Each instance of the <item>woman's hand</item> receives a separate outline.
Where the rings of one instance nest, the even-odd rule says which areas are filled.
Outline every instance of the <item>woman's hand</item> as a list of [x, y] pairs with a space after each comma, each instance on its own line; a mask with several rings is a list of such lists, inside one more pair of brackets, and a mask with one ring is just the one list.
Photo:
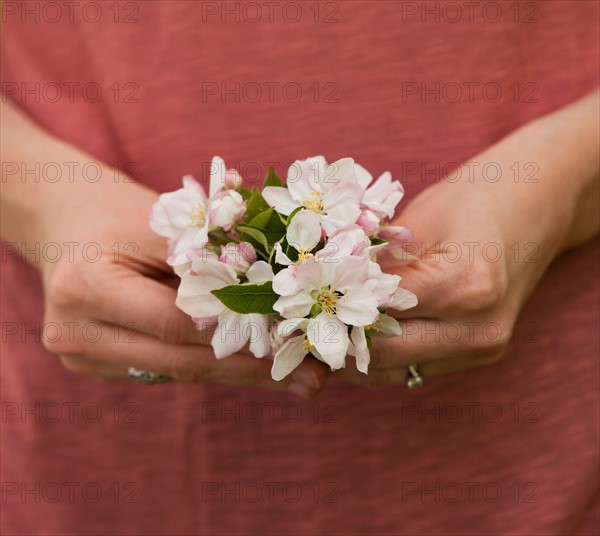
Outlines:
[[210, 345], [210, 336], [197, 331], [191, 319], [175, 306], [176, 279], [165, 262], [167, 253], [165, 240], [151, 232], [148, 223], [150, 208], [159, 195], [120, 174], [115, 181], [115, 172], [101, 163], [93, 162], [93, 167], [102, 169], [100, 177], [93, 182], [86, 182], [79, 172], [92, 161], [89, 156], [45, 133], [11, 106], [3, 104], [3, 161], [28, 162], [27, 170], [50, 162], [61, 167], [64, 180], [52, 183], [37, 181], [30, 175], [13, 174], [3, 178], [3, 234], [10, 241], [44, 251], [47, 244], [58, 244], [62, 253], [57, 260], [42, 257], [39, 266], [45, 294], [44, 344], [70, 370], [108, 379], [126, 379], [128, 366], [172, 377], [175, 381], [197, 383], [212, 382], [240, 386], [252, 386], [290, 392], [307, 397], [316, 394], [325, 383], [328, 373], [317, 360], [306, 360], [289, 380], [278, 382], [271, 379], [271, 360], [257, 359], [248, 353], [240, 353], [217, 361]]
[[[63, 326], [60, 339], [45, 339], [46, 349], [60, 356], [63, 364], [70, 370], [112, 379], [126, 378], [129, 366], [166, 375], [180, 382], [213, 382], [285, 390], [289, 388], [295, 393], [307, 396], [317, 391], [326, 376], [316, 362], [310, 361], [291, 379], [301, 380], [291, 386], [286, 382], [276, 382], [271, 379], [271, 361], [255, 359], [250, 353], [240, 353], [221, 360], [215, 359], [208, 334], [197, 331], [191, 319], [175, 306], [177, 280], [163, 260], [168, 256], [164, 239], [155, 235], [148, 226], [148, 215], [158, 195], [136, 184], [121, 182], [105, 190], [101, 188], [91, 196], [74, 198], [59, 207], [49, 203], [44, 210], [44, 243], [77, 244], [75, 251], [91, 250], [85, 244], [93, 244], [93, 261], [77, 255], [74, 261], [63, 257], [56, 263], [42, 263], [41, 268], [45, 292], [45, 323]], [[69, 332], [64, 326], [75, 326]]]
[[451, 177], [425, 190], [409, 204], [398, 223], [415, 231], [415, 242], [406, 247], [417, 259], [404, 267], [389, 256], [381, 260], [382, 270], [402, 275], [402, 286], [414, 292], [420, 300], [417, 307], [396, 315], [403, 329], [403, 335], [396, 338], [375, 339], [368, 376], [358, 373], [351, 364], [333, 375], [367, 386], [380, 386], [406, 382], [408, 365], [417, 364], [423, 377], [450, 373], [495, 362], [501, 357], [511, 338], [521, 308], [556, 255], [589, 239], [598, 229], [598, 109], [598, 92], [570, 106], [526, 126], [477, 157]]

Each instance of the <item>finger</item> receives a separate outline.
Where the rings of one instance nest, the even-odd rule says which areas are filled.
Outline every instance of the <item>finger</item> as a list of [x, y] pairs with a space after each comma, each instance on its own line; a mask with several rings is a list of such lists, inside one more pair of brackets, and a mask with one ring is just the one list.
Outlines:
[[[349, 382], [367, 387], [381, 387], [391, 385], [406, 385], [408, 378], [408, 367], [403, 366], [394, 368], [369, 370], [368, 374], [360, 373], [350, 361], [345, 368], [334, 372], [333, 376]], [[478, 355], [476, 356], [460, 356], [432, 361], [417, 365], [418, 372], [424, 380], [428, 378], [462, 372], [466, 370], [490, 364], [498, 360], [498, 356]]]
[[281, 381], [274, 381], [271, 376], [272, 360], [266, 358], [258, 359], [250, 354], [238, 353], [223, 359], [216, 359], [211, 347], [200, 345], [173, 345], [141, 333], [136, 334], [134, 339], [127, 342], [123, 340], [115, 340], [113, 328], [107, 324], [98, 324], [100, 336], [96, 342], [81, 340], [75, 354], [87, 356], [123, 367], [133, 367], [168, 376], [179, 382], [190, 383], [218, 383], [232, 385], [253, 386], [281, 391], [287, 390], [296, 394], [309, 397], [315, 395], [321, 390], [328, 378], [326, 368], [314, 359], [307, 359], [287, 378]]
[[210, 344], [210, 339], [204, 331], [199, 331], [190, 317], [175, 306], [176, 290], [166, 285], [131, 271], [131, 275], [125, 276], [121, 268], [119, 274], [114, 277], [107, 277], [101, 286], [95, 286], [93, 302], [93, 314], [98, 319], [134, 330], [172, 344]]
[[372, 338], [373, 346], [370, 352], [370, 368], [393, 368], [414, 363], [423, 363], [460, 355], [475, 355], [479, 353], [485, 353], [486, 349], [479, 342], [479, 331], [473, 323], [452, 323], [423, 319], [400, 320], [401, 335], [388, 338]]
[[448, 271], [443, 270], [441, 265], [432, 261], [418, 259], [409, 264], [403, 265], [396, 264], [392, 261], [380, 261], [381, 268], [383, 272], [400, 276], [401, 280], [399, 286], [412, 292], [417, 296], [418, 302], [416, 306], [405, 311], [388, 308], [388, 314], [396, 318], [436, 318], [444, 311], [442, 304], [444, 295], [448, 294], [448, 285], [451, 275]]
[[59, 356], [64, 367], [71, 372], [96, 376], [108, 380], [128, 380], [127, 367], [120, 365], [107, 362], [80, 355], [75, 356]]

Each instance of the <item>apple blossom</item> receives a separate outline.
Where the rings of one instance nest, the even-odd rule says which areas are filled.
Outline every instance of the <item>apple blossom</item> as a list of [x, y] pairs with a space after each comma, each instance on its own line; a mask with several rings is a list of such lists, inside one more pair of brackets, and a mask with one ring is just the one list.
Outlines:
[[353, 158], [344, 158], [328, 165], [322, 156], [316, 156], [303, 161], [296, 161], [289, 169], [286, 184], [287, 188], [269, 186], [263, 189], [263, 196], [267, 203], [283, 215], [288, 215], [299, 207], [312, 211], [321, 216], [321, 223], [324, 229], [329, 233], [353, 223], [360, 215], [360, 202], [364, 195], [364, 190], [357, 181]]

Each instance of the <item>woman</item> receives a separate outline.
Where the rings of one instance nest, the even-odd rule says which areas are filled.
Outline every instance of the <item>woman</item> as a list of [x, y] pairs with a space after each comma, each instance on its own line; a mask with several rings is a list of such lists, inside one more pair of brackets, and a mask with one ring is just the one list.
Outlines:
[[[2, 199], [3, 269], [3, 531], [8, 534], [597, 534], [598, 373], [597, 240], [590, 241], [598, 231], [598, 5], [593, 2], [459, 3], [413, 2], [231, 3], [178, 1], [71, 4], [4, 2]], [[408, 192], [396, 221], [414, 230], [411, 265], [387, 264], [419, 298], [419, 306], [403, 313], [404, 335], [375, 348], [368, 376], [356, 372], [350, 358], [346, 368], [333, 374], [316, 361], [306, 360], [290, 379], [273, 382], [269, 362], [242, 353], [217, 362], [205, 338], [176, 306], [164, 240], [152, 234], [146, 221], [158, 192], [176, 189], [185, 173], [206, 181], [208, 162], [217, 153], [254, 185], [273, 164], [281, 174], [293, 160], [323, 153], [330, 161], [349, 155], [375, 174], [390, 170]], [[152, 387], [127, 380], [129, 366], [168, 376], [176, 381]], [[406, 381], [421, 377], [422, 389], [407, 392]]]

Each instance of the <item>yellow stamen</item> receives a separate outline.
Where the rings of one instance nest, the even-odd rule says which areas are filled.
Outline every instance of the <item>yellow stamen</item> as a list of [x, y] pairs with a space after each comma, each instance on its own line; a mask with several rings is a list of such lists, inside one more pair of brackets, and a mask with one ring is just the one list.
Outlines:
[[315, 256], [311, 252], [313, 248], [311, 247], [305, 249], [301, 247], [298, 251], [298, 261], [301, 262], [309, 258]]
[[318, 303], [323, 311], [331, 315], [336, 314], [336, 305], [339, 298], [335, 290], [335, 287], [331, 287], [330, 289], [322, 290], [320, 294], [318, 299]]
[[321, 193], [317, 191], [310, 191], [311, 199], [306, 199], [302, 201], [302, 206], [318, 214], [322, 213], [324, 207], [323, 202], [321, 199]]
[[303, 345], [303, 349], [308, 352], [309, 352], [313, 351], [315, 347], [311, 344], [307, 338], [304, 341]]
[[190, 226], [194, 226], [200, 228], [204, 227], [206, 223], [206, 212], [204, 204], [199, 202], [193, 207], [190, 219]]
[[383, 327], [383, 321], [378, 318], [373, 324], [368, 325], [364, 326], [365, 331], [366, 330], [372, 330], [376, 332], [380, 332], [382, 327]]

